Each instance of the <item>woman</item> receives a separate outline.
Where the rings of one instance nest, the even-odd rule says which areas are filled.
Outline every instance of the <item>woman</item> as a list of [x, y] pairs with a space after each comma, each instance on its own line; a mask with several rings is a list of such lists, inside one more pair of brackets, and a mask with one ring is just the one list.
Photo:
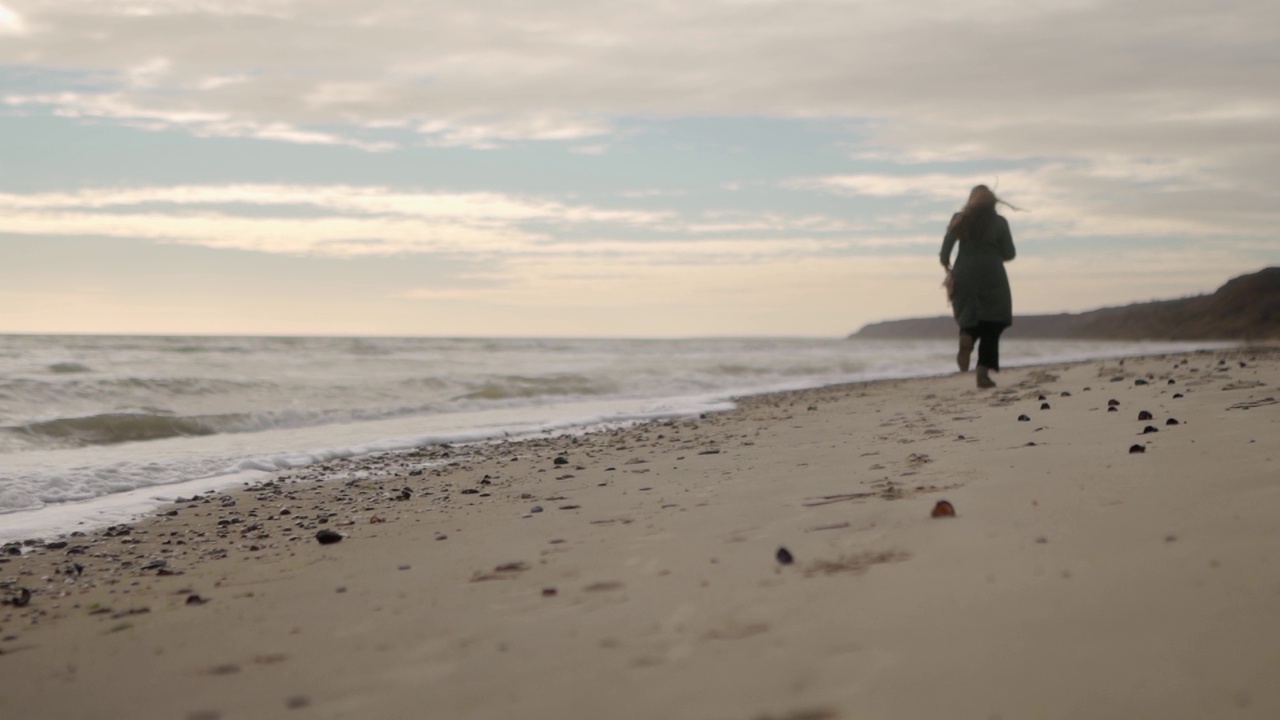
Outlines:
[[[1012, 306], [1011, 293], [1004, 263], [1013, 260], [1016, 254], [1008, 222], [996, 212], [996, 204], [1001, 202], [987, 186], [979, 185], [972, 189], [967, 204], [951, 220], [944, 238], [940, 258], [948, 273], [947, 286], [955, 318], [960, 329], [960, 341], [957, 362], [962, 373], [969, 370], [971, 353], [976, 342], [978, 350], [977, 386], [981, 388], [995, 387], [988, 373], [999, 370], [999, 338], [1004, 329], [1012, 324]], [[951, 262], [951, 251], [958, 241], [959, 248], [953, 269]]]

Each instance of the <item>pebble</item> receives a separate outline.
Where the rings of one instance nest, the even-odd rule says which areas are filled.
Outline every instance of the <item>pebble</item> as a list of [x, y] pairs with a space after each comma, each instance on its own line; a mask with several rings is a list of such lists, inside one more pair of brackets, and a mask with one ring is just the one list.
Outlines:
[[1168, 426], [1171, 426], [1180, 424], [1178, 420], [1174, 418], [1167, 419], [1165, 424]]
[[1145, 446], [1138, 444], [1133, 444], [1129, 449], [1129, 454], [1138, 454], [1145, 453], [1146, 449]]
[[789, 565], [794, 562], [794, 558], [790, 551], [784, 547], [779, 547], [775, 555], [777, 561], [783, 565]]
[[1155, 426], [1148, 425], [1144, 429], [1142, 434], [1147, 434], [1159, 432], [1159, 431]]
[[1028, 422], [1030, 421], [1030, 417], [1024, 414], [1018, 416], [1018, 418], [1017, 418], [1019, 422]]
[[1049, 403], [1045, 402], [1040, 405], [1040, 410], [1047, 410], [1051, 409], [1051, 407]]
[[1179, 399], [1183, 397], [1183, 394], [1179, 393], [1175, 393], [1172, 397], [1174, 399]]
[[544, 511], [543, 507], [539, 505], [533, 505], [529, 512], [532, 513], [540, 513]]
[[1138, 418], [1139, 421], [1147, 421], [1153, 419], [1153, 415], [1148, 411], [1144, 410], [1139, 413]]
[[340, 542], [344, 536], [337, 532], [332, 530], [325, 529], [317, 532], [315, 536], [316, 539], [320, 544], [325, 545]]
[[1108, 412], [1118, 412], [1118, 408], [1114, 406], [1108, 408]]
[[957, 516], [953, 505], [949, 501], [943, 500], [939, 500], [935, 505], [931, 512], [931, 518], [953, 517]]
[[1110, 399], [1107, 404], [1109, 405], [1107, 406], [1113, 407], [1117, 406], [1120, 404], [1118, 400], [1114, 399]]

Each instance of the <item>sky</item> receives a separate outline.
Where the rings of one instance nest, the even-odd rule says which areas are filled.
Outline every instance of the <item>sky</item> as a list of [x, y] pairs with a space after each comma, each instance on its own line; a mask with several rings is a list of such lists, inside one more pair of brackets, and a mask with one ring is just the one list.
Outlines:
[[1008, 267], [1017, 313], [1072, 311], [1210, 292], [1230, 278], [1280, 262], [1280, 2], [1265, 0], [430, 0], [0, 0], [0, 332], [75, 333], [638, 337], [737, 336], [844, 336], [869, 321], [948, 314], [938, 256], [945, 223], [978, 182], [1022, 210], [1006, 209], [1019, 255]]

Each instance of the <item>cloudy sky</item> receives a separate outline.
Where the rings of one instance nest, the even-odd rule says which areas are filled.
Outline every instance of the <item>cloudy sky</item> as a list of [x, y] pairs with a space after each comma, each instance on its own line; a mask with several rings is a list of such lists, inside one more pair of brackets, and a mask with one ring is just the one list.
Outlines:
[[0, 331], [547, 336], [843, 335], [872, 320], [946, 313], [937, 256], [944, 224], [975, 182], [987, 182], [1024, 212], [1008, 212], [1020, 256], [1009, 267], [1018, 313], [1061, 311], [1208, 292], [1230, 277], [1280, 263], [1280, 6], [1273, 0], [429, 0], [0, 0]]

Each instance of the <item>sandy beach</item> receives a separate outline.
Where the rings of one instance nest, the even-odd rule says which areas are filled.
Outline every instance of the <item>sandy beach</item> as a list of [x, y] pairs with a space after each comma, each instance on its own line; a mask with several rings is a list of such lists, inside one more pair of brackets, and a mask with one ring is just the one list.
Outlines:
[[[347, 460], [285, 473], [252, 488], [189, 498], [137, 523], [6, 547], [0, 563], [0, 716], [7, 718], [547, 718], [802, 720], [889, 718], [1280, 718], [1280, 349], [1246, 349], [1006, 369], [995, 391], [977, 391], [971, 374], [840, 386], [747, 398], [733, 411], [567, 437], [420, 450]], [[955, 517], [931, 517], [940, 500], [951, 504]]]

